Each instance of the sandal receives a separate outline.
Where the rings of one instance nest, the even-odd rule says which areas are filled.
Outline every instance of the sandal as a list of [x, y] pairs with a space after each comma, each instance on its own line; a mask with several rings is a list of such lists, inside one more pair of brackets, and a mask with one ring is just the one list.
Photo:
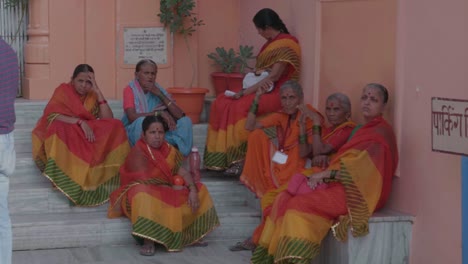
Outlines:
[[196, 247], [204, 247], [208, 246], [208, 243], [206, 241], [200, 240], [196, 242], [189, 246]]
[[247, 239], [241, 242], [236, 243], [235, 245], [230, 247], [229, 250], [232, 251], [242, 251], [246, 250], [251, 251], [255, 250], [256, 246], [252, 241], [251, 238], [247, 238]]
[[243, 168], [243, 162], [239, 162], [232, 164], [224, 173], [225, 175], [230, 176], [240, 176], [242, 172]]
[[146, 241], [145, 241], [143, 246], [142, 244], [140, 251], [139, 250], [140, 255], [147, 256], [151, 256], [155, 255], [155, 246], [153, 241]]

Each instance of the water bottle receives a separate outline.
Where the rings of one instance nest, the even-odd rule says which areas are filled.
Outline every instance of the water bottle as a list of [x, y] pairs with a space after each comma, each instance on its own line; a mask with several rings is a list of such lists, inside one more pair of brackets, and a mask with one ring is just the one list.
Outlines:
[[190, 172], [192, 176], [195, 183], [201, 182], [200, 181], [201, 176], [200, 171], [200, 155], [197, 147], [192, 147], [191, 152], [189, 156]]

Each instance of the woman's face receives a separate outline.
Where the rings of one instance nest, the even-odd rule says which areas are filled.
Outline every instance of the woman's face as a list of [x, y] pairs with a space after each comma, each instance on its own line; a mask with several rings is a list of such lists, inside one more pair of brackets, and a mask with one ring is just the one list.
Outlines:
[[163, 144], [164, 140], [165, 133], [164, 128], [162, 123], [157, 122], [153, 122], [144, 133], [144, 141], [149, 145], [154, 148], [159, 148]]
[[302, 98], [301, 98], [296, 94], [292, 88], [287, 88], [282, 91], [280, 95], [281, 103], [283, 111], [284, 112], [290, 115], [294, 114], [298, 111], [297, 106], [302, 102]]
[[258, 34], [264, 38], [268, 40], [269, 38], [268, 34], [267, 29], [263, 29], [256, 27]]
[[154, 65], [150, 63], [145, 63], [141, 66], [139, 71], [135, 73], [135, 76], [144, 91], [145, 92], [149, 91], [154, 85], [157, 73], [157, 67]]
[[76, 77], [72, 79], [71, 83], [72, 85], [75, 89], [78, 94], [82, 96], [86, 95], [91, 89], [92, 88], [92, 84], [90, 80], [89, 73], [87, 72], [80, 72]]
[[345, 111], [342, 105], [339, 100], [335, 99], [329, 99], [331, 100], [327, 100], [325, 112], [327, 117], [328, 122], [333, 126], [337, 126], [345, 122], [346, 122], [349, 117], [349, 113]]
[[361, 98], [361, 109], [363, 116], [366, 120], [367, 121], [369, 121], [378, 116], [382, 115], [384, 108], [386, 104], [383, 101], [383, 97], [378, 89], [379, 88], [366, 87], [363, 91]]

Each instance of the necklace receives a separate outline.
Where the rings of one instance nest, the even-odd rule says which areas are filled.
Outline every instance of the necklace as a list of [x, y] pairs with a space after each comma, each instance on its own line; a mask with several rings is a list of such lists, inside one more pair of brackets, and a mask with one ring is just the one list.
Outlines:
[[148, 150], [152, 158], [152, 160], [154, 160], [155, 162], [155, 158], [148, 144], [146, 144]]

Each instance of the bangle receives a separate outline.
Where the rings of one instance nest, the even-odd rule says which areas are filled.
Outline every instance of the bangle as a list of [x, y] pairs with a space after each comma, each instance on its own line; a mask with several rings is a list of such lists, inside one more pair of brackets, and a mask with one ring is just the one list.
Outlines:
[[160, 115], [159, 111], [155, 111], [154, 113], [154, 117], [155, 115], [156, 117]]
[[339, 171], [335, 170], [331, 170], [330, 173], [330, 178], [329, 176], [330, 180], [335, 180], [337, 172]]
[[306, 144], [307, 142], [307, 136], [306, 134], [302, 134], [300, 135], [299, 136], [299, 144]]
[[319, 125], [313, 125], [312, 128], [313, 134], [317, 134], [321, 135], [321, 126]]
[[254, 100], [249, 110], [249, 112], [255, 115], [256, 115], [256, 114], [258, 110], [258, 104], [257, 100]]
[[187, 188], [191, 190], [193, 189], [196, 190], [196, 185], [193, 183], [189, 184], [188, 183]]
[[168, 102], [166, 106], [168, 107], [174, 102], [170, 101], [169, 100], [169, 104]]
[[107, 104], [107, 101], [105, 99], [101, 101], [98, 101], [99, 106], [100, 105]]
[[78, 119], [76, 123], [77, 125], [81, 127], [81, 126], [83, 122], [83, 120], [82, 119]]

